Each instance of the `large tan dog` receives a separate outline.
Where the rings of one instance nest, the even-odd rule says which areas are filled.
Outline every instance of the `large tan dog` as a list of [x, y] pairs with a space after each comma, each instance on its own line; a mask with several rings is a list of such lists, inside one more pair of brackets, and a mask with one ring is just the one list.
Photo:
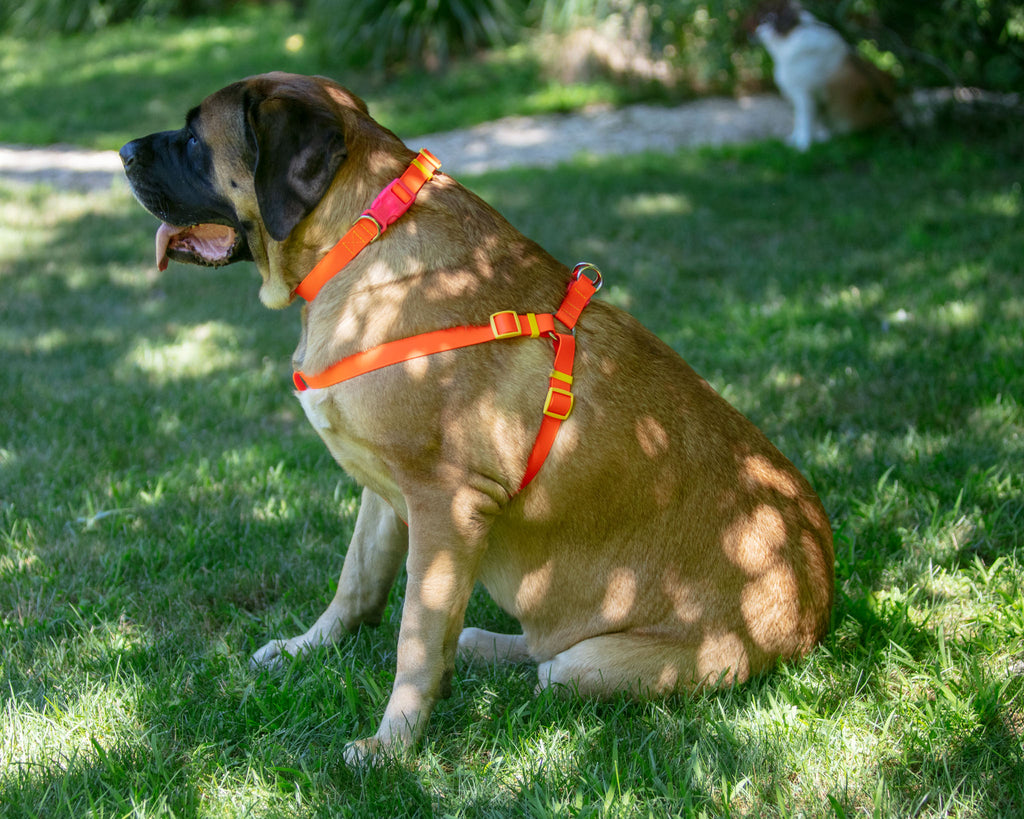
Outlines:
[[[376, 736], [349, 745], [350, 762], [406, 746], [419, 737], [437, 700], [447, 693], [456, 657], [538, 662], [540, 687], [561, 683], [586, 695], [656, 695], [739, 681], [810, 650], [828, 629], [833, 591], [833, 556], [830, 524], [819, 500], [802, 475], [752, 424], [724, 401], [667, 346], [623, 312], [599, 300], [585, 306], [575, 328], [574, 404], [536, 478], [519, 491], [539, 427], [552, 373], [552, 344], [546, 337], [505, 339], [386, 366], [332, 386], [298, 392], [307, 416], [341, 466], [366, 488], [336, 595], [317, 622], [302, 636], [272, 641], [253, 656], [254, 664], [268, 665], [339, 639], [343, 631], [380, 620], [390, 588], [404, 562], [408, 572], [393, 691]], [[120, 151], [132, 188], [142, 204], [164, 222], [157, 236], [157, 258], [216, 265], [251, 257], [262, 276], [261, 299], [268, 308], [284, 308], [295, 298], [293, 291], [390, 181], [408, 168], [415, 155], [369, 116], [364, 102], [327, 79], [269, 73], [229, 85], [189, 113], [185, 128], [132, 141]], [[389, 341], [459, 325], [484, 326], [500, 310], [555, 312], [566, 295], [573, 274], [453, 179], [438, 173], [425, 183], [410, 210], [333, 277], [304, 309], [295, 369], [316, 374], [345, 357]], [[467, 602], [477, 580], [522, 625], [522, 635], [497, 635], [462, 626]]]

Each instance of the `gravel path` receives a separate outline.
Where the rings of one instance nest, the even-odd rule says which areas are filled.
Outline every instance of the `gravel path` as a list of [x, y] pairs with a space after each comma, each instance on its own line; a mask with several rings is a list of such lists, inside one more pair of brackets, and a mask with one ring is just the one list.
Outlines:
[[530, 117], [510, 117], [458, 131], [424, 136], [407, 141], [412, 148], [426, 147], [442, 160], [446, 171], [456, 176], [515, 166], [547, 167], [566, 161], [581, 153], [599, 156], [613, 154], [617, 155], [646, 151], [669, 152], [684, 146], [719, 145], [785, 136], [791, 127], [792, 111], [780, 97], [763, 95], [738, 99], [718, 98], [705, 99], [670, 108], [645, 105], [636, 105], [618, 109], [591, 110], [573, 114]]
[[[789, 108], [778, 96], [764, 95], [737, 99], [719, 98], [704, 99], [670, 108], [638, 104], [620, 109], [594, 109], [572, 114], [529, 117], [510, 117], [457, 131], [424, 135], [405, 140], [414, 149], [426, 147], [443, 161], [445, 171], [458, 177], [506, 167], [546, 167], [568, 160], [579, 154], [602, 155], [647, 151], [670, 152], [682, 146], [718, 145], [779, 137], [786, 135], [793, 119]], [[85, 191], [104, 190], [124, 184], [118, 155], [112, 151], [92, 151], [66, 146], [39, 148], [0, 145], [0, 181], [27, 184], [48, 183], [60, 189]]]

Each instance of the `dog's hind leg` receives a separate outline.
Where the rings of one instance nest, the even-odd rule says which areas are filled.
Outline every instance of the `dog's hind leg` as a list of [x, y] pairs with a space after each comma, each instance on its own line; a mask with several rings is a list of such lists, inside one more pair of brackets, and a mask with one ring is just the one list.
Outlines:
[[473, 662], [482, 663], [507, 662], [525, 662], [531, 659], [524, 635], [512, 635], [496, 633], [477, 628], [467, 627], [461, 632], [458, 643], [458, 658]]
[[257, 651], [250, 660], [251, 667], [279, 665], [284, 655], [298, 656], [319, 646], [335, 643], [344, 630], [353, 630], [362, 623], [373, 625], [379, 624], [390, 590], [408, 551], [408, 529], [384, 499], [369, 489], [364, 489], [353, 536], [346, 555], [336, 593], [328, 607], [307, 632], [294, 638], [273, 640]]
[[694, 691], [705, 687], [742, 682], [752, 673], [749, 651], [737, 635], [727, 632], [693, 643], [662, 637], [623, 633], [603, 635], [581, 641], [538, 667], [539, 688], [543, 689], [555, 684], [589, 697], [603, 697], [622, 692], [641, 697], [665, 695], [677, 691]]

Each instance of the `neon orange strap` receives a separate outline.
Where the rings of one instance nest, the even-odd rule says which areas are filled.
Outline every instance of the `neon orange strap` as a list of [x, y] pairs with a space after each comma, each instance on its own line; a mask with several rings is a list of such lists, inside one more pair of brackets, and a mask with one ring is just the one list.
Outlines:
[[308, 375], [300, 371], [294, 371], [293, 380], [299, 392], [309, 388], [323, 388], [372, 371], [425, 356], [491, 341], [524, 336], [536, 338], [554, 332], [554, 316], [550, 314], [516, 314], [512, 310], [492, 314], [489, 325], [455, 327], [425, 333], [407, 338], [395, 340], [346, 357], [314, 375]]
[[346, 234], [320, 261], [295, 289], [293, 293], [308, 301], [312, 301], [325, 283], [350, 262], [367, 246], [374, 241], [393, 223], [411, 207], [419, 191], [441, 166], [440, 161], [424, 148], [416, 157], [399, 178], [395, 179], [384, 188], [367, 210], [363, 212]]
[[292, 376], [296, 389], [323, 388], [384, 367], [437, 353], [497, 340], [525, 337], [536, 338], [543, 336], [551, 338], [555, 349], [554, 363], [544, 404], [541, 425], [519, 489], [525, 488], [541, 468], [555, 440], [560, 425], [572, 411], [574, 399], [571, 389], [575, 349], [575, 335], [556, 330], [556, 319], [571, 331], [584, 308], [601, 285], [601, 273], [590, 264], [580, 264], [574, 270], [568, 293], [555, 314], [518, 314], [510, 310], [492, 314], [488, 325], [447, 328], [389, 342], [345, 358], [312, 376], [297, 370]]

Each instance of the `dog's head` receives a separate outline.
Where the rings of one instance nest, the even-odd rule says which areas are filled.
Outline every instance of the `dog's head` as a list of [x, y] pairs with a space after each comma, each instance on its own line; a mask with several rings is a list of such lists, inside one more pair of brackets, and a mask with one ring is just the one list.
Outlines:
[[801, 6], [792, 0], [766, 0], [757, 5], [753, 11], [744, 19], [742, 28], [750, 38], [754, 40], [762, 39], [760, 32], [765, 30], [761, 27], [766, 27], [779, 36], [784, 36], [790, 33], [800, 22]]
[[259, 297], [269, 307], [283, 307], [290, 302], [293, 285], [309, 270], [289, 268], [303, 265], [307, 256], [298, 247], [322, 243], [321, 237], [308, 237], [308, 221], [335, 222], [333, 214], [310, 220], [342, 173], [354, 146], [364, 145], [368, 131], [378, 137], [372, 141], [399, 155], [406, 150], [398, 139], [370, 119], [364, 102], [350, 92], [323, 78], [274, 73], [249, 78], [220, 89], [187, 114], [184, 128], [149, 135], [129, 142], [119, 151], [132, 191], [141, 204], [163, 222], [157, 232], [156, 251], [158, 268], [165, 269], [168, 260], [212, 266], [254, 259], [264, 280]]

